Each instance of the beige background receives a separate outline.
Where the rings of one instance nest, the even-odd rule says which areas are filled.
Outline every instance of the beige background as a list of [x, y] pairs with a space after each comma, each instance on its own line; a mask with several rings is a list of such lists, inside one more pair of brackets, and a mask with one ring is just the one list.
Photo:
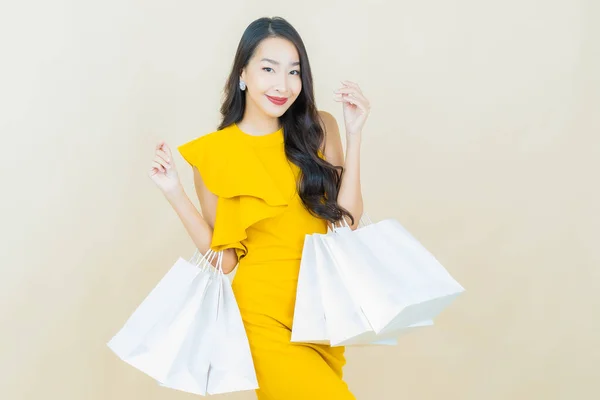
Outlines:
[[[147, 177], [154, 143], [164, 137], [172, 147], [212, 130], [217, 125], [220, 93], [241, 33], [248, 23], [262, 15], [282, 15], [294, 24], [304, 38], [314, 70], [318, 104], [343, 122], [340, 107], [331, 97], [340, 79], [357, 80], [374, 106], [365, 131], [362, 166], [366, 207], [374, 219], [397, 218], [443, 262], [468, 291], [438, 319], [434, 328], [405, 337], [397, 347], [348, 349], [347, 381], [359, 399], [600, 399], [599, 248], [600, 88], [599, 3], [592, 0], [416, 1], [321, 1], [285, 2], [117, 1], [64, 1], [4, 2], [0, 8], [0, 124], [2, 139], [0, 362], [0, 399], [190, 399], [194, 396], [157, 387], [151, 379], [117, 359], [104, 345], [179, 255], [191, 255], [192, 243], [169, 205]], [[191, 173], [178, 156], [177, 162], [188, 193], [193, 194]], [[222, 399], [253, 399], [254, 394], [237, 393]]]

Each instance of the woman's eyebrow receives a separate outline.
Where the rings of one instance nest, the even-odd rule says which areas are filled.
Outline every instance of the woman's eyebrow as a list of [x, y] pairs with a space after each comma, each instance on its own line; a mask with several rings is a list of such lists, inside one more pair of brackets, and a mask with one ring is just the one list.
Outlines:
[[[271, 63], [275, 65], [279, 65], [281, 64], [277, 61], [268, 58], [264, 58], [260, 60], [262, 61], [266, 61]], [[296, 66], [301, 64], [299, 63], [301, 62], [298, 61], [290, 63], [290, 66]]]

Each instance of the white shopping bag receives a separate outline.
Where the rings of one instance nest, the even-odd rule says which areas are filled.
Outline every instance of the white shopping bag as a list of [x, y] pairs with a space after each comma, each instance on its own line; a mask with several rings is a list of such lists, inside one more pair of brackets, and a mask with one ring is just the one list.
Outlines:
[[369, 335], [373, 330], [362, 311], [353, 298], [342, 280], [335, 262], [330, 253], [326, 243], [333, 237], [329, 234], [313, 234], [313, 241], [317, 263], [316, 267], [321, 290], [328, 338], [331, 346], [340, 346], [350, 342], [363, 342], [362, 338]]
[[[304, 245], [299, 274], [291, 341], [298, 342], [334, 345], [354, 346], [377, 345], [397, 345], [396, 337], [415, 330], [420, 327], [433, 325], [433, 321], [424, 321], [405, 328], [400, 332], [396, 332], [392, 335], [378, 337], [370, 326], [364, 326], [364, 319], [358, 317], [361, 322], [358, 328], [354, 327], [342, 342], [335, 338], [332, 344], [328, 333], [323, 302], [323, 292], [334, 293], [345, 288], [340, 288], [339, 277], [333, 280], [334, 288], [326, 287], [324, 282], [320, 282], [318, 268], [329, 270], [334, 269], [333, 273], [340, 272], [329, 252], [321, 250], [317, 251], [315, 247], [315, 235], [306, 235]], [[339, 299], [334, 299], [333, 304], [334, 308], [328, 312], [332, 313], [336, 309], [349, 310], [339, 303]], [[344, 320], [345, 324], [352, 324], [352, 320]], [[349, 309], [359, 312], [352, 304]], [[342, 315], [338, 319], [346, 318]], [[335, 315], [331, 318], [336, 319]]]
[[[340, 277], [359, 306], [364, 313], [375, 333], [379, 333], [393, 321], [408, 306], [412, 304], [407, 301], [404, 285], [412, 285], [411, 281], [399, 282], [399, 277], [393, 271], [397, 266], [397, 258], [394, 257], [396, 249], [386, 248], [384, 252], [377, 252], [363, 241], [359, 235], [364, 233], [364, 227], [353, 232], [347, 225], [339, 228], [336, 227], [327, 242], [328, 247], [338, 266]], [[411, 322], [418, 323], [429, 318]], [[365, 236], [365, 240], [371, 239]]]
[[[389, 260], [394, 268], [396, 264], [391, 260], [382, 259], [373, 253], [373, 249], [360, 240], [355, 231], [347, 227], [335, 228], [333, 233], [329, 234], [325, 242], [336, 266], [341, 280], [353, 299], [365, 316], [373, 330], [360, 336], [360, 343], [368, 342], [393, 340], [400, 336], [423, 327], [433, 326], [433, 320], [425, 316], [417, 318], [405, 324], [391, 324], [404, 310], [407, 305], [405, 298], [399, 290], [400, 286], [396, 275], [385, 264]], [[354, 344], [355, 340], [349, 340], [340, 344], [349, 345]]]
[[451, 304], [460, 294], [464, 292], [464, 288], [456, 281], [434, 256], [397, 221], [392, 219], [387, 219], [376, 223], [367, 225], [362, 228], [352, 232], [357, 238], [369, 248], [382, 267], [392, 274], [392, 279], [397, 285], [396, 290], [392, 292], [394, 300], [402, 302], [404, 306], [401, 312], [380, 331], [382, 333], [391, 332], [395, 329], [425, 320], [433, 319]]
[[357, 301], [380, 338], [394, 337], [396, 332], [410, 326], [430, 321], [452, 302], [464, 290], [426, 249], [395, 220], [386, 220], [376, 224], [371, 224], [352, 232], [348, 226], [334, 229], [337, 236], [332, 242], [332, 251], [343, 268], [341, 275], [353, 296]]
[[[109, 347], [123, 360], [157, 380], [161, 386], [200, 395], [210, 394], [211, 387], [216, 387], [215, 392], [223, 393], [232, 391], [256, 389], [256, 378], [247, 340], [235, 299], [230, 289], [228, 293], [225, 285], [230, 285], [229, 280], [223, 273], [221, 267], [222, 253], [218, 254], [218, 266], [214, 269], [210, 263], [216, 254], [210, 249], [206, 257], [200, 258], [200, 265], [196, 265], [198, 252], [190, 262], [180, 259], [176, 263], [129, 319], [125, 325], [109, 343]], [[220, 335], [231, 331], [238, 332], [237, 336], [229, 335], [228, 339], [240, 354], [232, 360], [230, 379], [221, 384], [223, 379], [211, 380], [212, 363], [220, 365], [221, 374], [227, 373], [228, 365], [223, 364], [215, 353], [216, 345], [223, 345]], [[245, 375], [237, 379], [242, 367]], [[243, 334], [239, 335], [241, 325]]]
[[206, 271], [208, 282], [202, 304], [195, 315], [194, 319], [187, 332], [185, 340], [179, 348], [177, 355], [171, 364], [168, 374], [163, 378], [158, 380], [160, 385], [169, 388], [199, 395], [208, 395], [208, 389], [209, 373], [213, 348], [217, 338], [217, 330], [216, 323], [218, 316], [218, 306], [221, 290], [218, 272], [210, 266]]
[[230, 280], [220, 273], [219, 284], [221, 288], [220, 293], [214, 345], [210, 361], [210, 367], [208, 375], [208, 394], [213, 395], [238, 391], [253, 390], [259, 388], [250, 349], [240, 312], [235, 299]]
[[179, 258], [167, 273], [132, 314], [121, 329], [108, 343], [109, 348], [124, 361], [155, 379], [162, 380], [166, 378], [193, 321], [197, 310], [201, 307], [203, 296], [209, 282], [208, 278], [197, 265]]
[[[397, 338], [402, 335], [424, 327], [433, 325], [433, 321], [425, 319], [394, 329], [386, 334], [380, 334], [372, 327], [358, 298], [353, 293], [344, 278], [352, 274], [348, 273], [364, 262], [364, 258], [356, 253], [357, 258], [346, 257], [342, 258], [336, 257], [336, 253], [340, 253], [338, 245], [340, 238], [335, 231], [322, 235], [316, 235], [320, 240], [316, 240], [317, 254], [319, 254], [319, 245], [324, 256], [317, 258], [322, 262], [317, 264], [319, 271], [336, 271], [328, 274], [332, 279], [328, 281], [323, 281], [321, 286], [326, 294], [323, 294], [326, 314], [327, 327], [331, 346], [340, 346], [391, 345], [397, 344]], [[370, 275], [377, 274], [376, 270], [372, 264]], [[373, 291], [368, 290], [365, 292], [373, 295]], [[337, 299], [335, 293], [340, 294]], [[371, 290], [377, 290], [373, 286]], [[319, 279], [323, 275], [319, 274]]]
[[292, 326], [291, 341], [296, 342], [323, 344], [330, 344], [326, 327], [325, 314], [317, 270], [317, 262], [313, 235], [307, 234], [305, 238], [301, 260], [298, 280], [293, 322]]

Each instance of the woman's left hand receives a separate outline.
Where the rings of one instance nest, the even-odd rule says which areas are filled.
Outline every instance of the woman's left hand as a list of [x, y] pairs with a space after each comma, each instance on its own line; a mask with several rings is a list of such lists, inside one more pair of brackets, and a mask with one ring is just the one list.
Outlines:
[[341, 81], [343, 86], [335, 91], [335, 100], [343, 103], [343, 111], [347, 138], [359, 136], [361, 135], [363, 127], [370, 112], [370, 103], [363, 94], [358, 84], [348, 81]]

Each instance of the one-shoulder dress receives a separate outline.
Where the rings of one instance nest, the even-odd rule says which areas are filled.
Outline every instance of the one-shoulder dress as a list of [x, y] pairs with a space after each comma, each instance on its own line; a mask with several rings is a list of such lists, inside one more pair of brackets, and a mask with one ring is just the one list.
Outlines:
[[199, 137], [178, 147], [179, 152], [188, 163], [197, 168], [208, 190], [218, 197], [216, 216], [211, 248], [216, 251], [231, 248], [235, 249], [239, 262], [232, 285], [249, 341], [259, 386], [256, 393], [259, 400], [346, 400], [355, 399], [342, 377], [342, 369], [345, 364], [344, 347], [290, 342], [298, 275], [305, 234], [327, 232], [327, 222], [310, 214], [303, 205], [297, 191], [297, 181], [300, 169], [285, 156], [283, 128], [260, 137], [245, 133], [235, 124]]

